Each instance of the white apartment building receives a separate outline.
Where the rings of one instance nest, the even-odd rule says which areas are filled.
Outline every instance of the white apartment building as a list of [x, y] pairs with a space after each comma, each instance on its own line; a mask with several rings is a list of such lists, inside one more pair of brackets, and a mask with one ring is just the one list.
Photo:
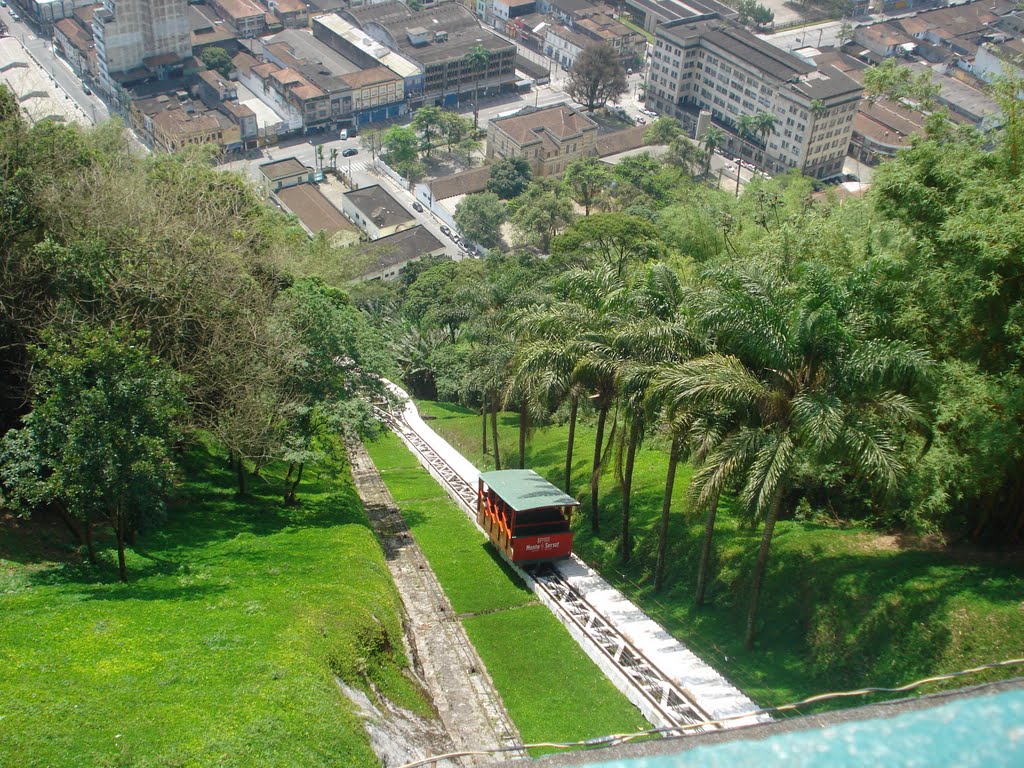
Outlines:
[[[772, 172], [796, 167], [806, 175], [822, 178], [841, 172], [863, 87], [831, 64], [820, 67], [757, 38], [737, 24], [711, 13], [657, 25], [655, 46], [646, 88], [648, 106], [658, 111], [676, 116], [692, 127], [701, 109], [711, 111], [713, 122], [731, 135], [728, 149], [739, 155], [742, 146], [753, 147], [753, 160]], [[747, 136], [745, 143], [739, 139], [740, 116], [769, 114], [776, 118], [770, 134]]]
[[176, 65], [192, 54], [190, 34], [191, 28], [187, 12], [188, 8], [186, 0], [104, 0], [102, 9], [97, 10], [93, 17], [93, 28], [100, 79], [103, 88], [109, 92], [114, 90], [114, 75], [145, 67], [156, 72], [160, 67]]

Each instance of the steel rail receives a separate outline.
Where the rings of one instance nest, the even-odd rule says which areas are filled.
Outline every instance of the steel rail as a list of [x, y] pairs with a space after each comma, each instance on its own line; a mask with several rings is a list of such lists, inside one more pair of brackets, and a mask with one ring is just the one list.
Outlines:
[[[674, 682], [660, 669], [578, 590], [557, 570], [557, 563], [546, 563], [523, 569], [557, 608], [609, 661], [622, 676], [651, 706], [663, 722], [654, 724], [660, 727], [673, 728], [715, 720], [697, 704], [689, 693]], [[468, 482], [410, 426], [403, 415], [375, 407], [376, 415], [418, 453], [457, 498], [461, 499], [471, 511], [476, 509], [478, 491]], [[685, 729], [686, 735], [722, 728], [715, 726]]]

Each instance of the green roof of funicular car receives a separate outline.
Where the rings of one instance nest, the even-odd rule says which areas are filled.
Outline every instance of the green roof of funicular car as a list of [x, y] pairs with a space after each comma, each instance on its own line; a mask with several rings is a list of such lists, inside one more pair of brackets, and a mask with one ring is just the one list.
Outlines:
[[579, 502], [559, 489], [532, 470], [502, 470], [481, 473], [480, 479], [507, 504], [516, 511], [524, 511], [549, 507], [579, 506]]

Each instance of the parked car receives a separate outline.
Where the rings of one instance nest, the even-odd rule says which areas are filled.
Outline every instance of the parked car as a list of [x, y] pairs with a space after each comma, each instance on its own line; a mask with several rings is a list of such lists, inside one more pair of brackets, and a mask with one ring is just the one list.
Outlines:
[[440, 231], [444, 234], [450, 237], [451, 233], [451, 232], [450, 228], [445, 225], [441, 225], [440, 227]]
[[641, 108], [639, 111], [643, 114], [653, 118], [658, 118], [658, 113], [652, 110], [645, 108]]
[[415, 211], [422, 213], [424, 210], [423, 206], [418, 202], [413, 202], [412, 206]]
[[6, 0], [0, 0], [0, 7], [7, 7], [8, 4], [7, 4]]
[[342, 157], [350, 157], [354, 156], [358, 154], [358, 150], [355, 148], [346, 148], [342, 153]]
[[92, 95], [92, 92], [89, 86], [84, 86], [83, 89], [85, 94], [88, 95]]
[[460, 245], [462, 242], [461, 238], [458, 235], [455, 234], [451, 235], [451, 239], [455, 245]]
[[635, 121], [637, 125], [645, 125], [647, 121], [644, 117], [639, 116], [637, 117], [636, 117]]

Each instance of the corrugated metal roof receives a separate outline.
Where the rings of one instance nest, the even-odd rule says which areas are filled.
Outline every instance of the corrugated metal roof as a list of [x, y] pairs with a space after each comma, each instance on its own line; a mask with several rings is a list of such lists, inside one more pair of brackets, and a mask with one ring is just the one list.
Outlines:
[[501, 470], [483, 473], [479, 476], [487, 486], [498, 495], [514, 510], [523, 511], [547, 507], [578, 506], [579, 502], [550, 483], [532, 470]]

